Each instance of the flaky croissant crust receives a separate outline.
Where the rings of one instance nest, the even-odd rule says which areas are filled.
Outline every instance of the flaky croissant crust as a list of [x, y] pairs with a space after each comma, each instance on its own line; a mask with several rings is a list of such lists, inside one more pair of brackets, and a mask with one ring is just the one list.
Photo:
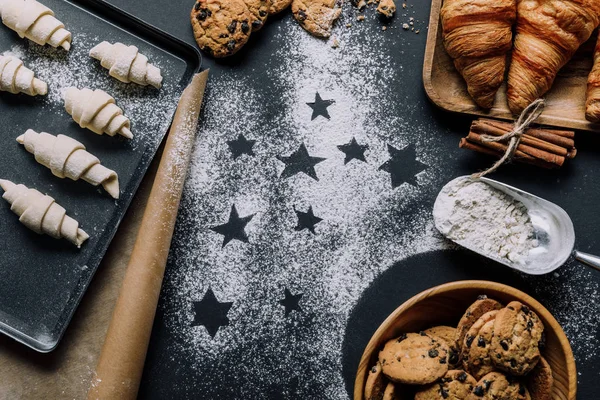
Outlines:
[[446, 0], [441, 10], [442, 29], [444, 45], [448, 53], [453, 59], [456, 67], [466, 81], [469, 93], [478, 105], [484, 108], [491, 108], [498, 90], [504, 80], [507, 56], [512, 47], [512, 27], [516, 18], [516, 0]]
[[589, 76], [587, 89], [586, 112], [586, 119], [594, 123], [600, 122], [600, 36], [599, 34], [594, 56], [594, 66]]
[[513, 113], [519, 113], [535, 100], [545, 95], [552, 85], [560, 69], [569, 61], [580, 46], [588, 40], [600, 21], [600, 0], [520, 0], [518, 4], [518, 13], [516, 34], [508, 82], [508, 95], [509, 107]]

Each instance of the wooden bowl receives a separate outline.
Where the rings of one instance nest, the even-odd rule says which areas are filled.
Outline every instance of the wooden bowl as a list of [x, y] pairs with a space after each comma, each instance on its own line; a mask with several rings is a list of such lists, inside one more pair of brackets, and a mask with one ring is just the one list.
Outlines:
[[417, 332], [433, 326], [445, 324], [455, 326], [467, 307], [476, 300], [477, 296], [484, 294], [505, 304], [511, 301], [516, 300], [528, 305], [540, 318], [544, 324], [546, 335], [546, 347], [542, 353], [552, 368], [554, 379], [553, 399], [564, 400], [572, 400], [576, 399], [577, 379], [575, 362], [569, 342], [560, 325], [545, 307], [528, 295], [512, 287], [490, 281], [459, 281], [438, 286], [424, 291], [408, 300], [394, 311], [380, 326], [370, 340], [361, 358], [355, 381], [354, 392], [354, 400], [363, 400], [364, 385], [369, 368], [375, 364], [379, 351], [386, 342], [406, 332]]

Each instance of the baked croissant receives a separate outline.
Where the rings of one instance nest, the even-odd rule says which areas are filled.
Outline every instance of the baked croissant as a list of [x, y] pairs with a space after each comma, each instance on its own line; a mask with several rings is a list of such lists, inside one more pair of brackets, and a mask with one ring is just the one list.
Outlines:
[[0, 0], [0, 13], [3, 23], [12, 30], [16, 31], [21, 38], [27, 38], [40, 45], [48, 44], [55, 48], [61, 47], [68, 51], [71, 46], [71, 34], [60, 21], [55, 18], [52, 10], [45, 6], [34, 0]]
[[18, 220], [30, 229], [39, 234], [45, 234], [57, 239], [64, 238], [79, 247], [90, 237], [86, 232], [79, 228], [79, 223], [72, 218], [66, 215], [66, 210], [55, 202], [54, 198], [43, 194], [36, 190], [28, 188], [21, 184], [16, 184], [8, 180], [0, 179], [0, 186], [4, 191], [3, 197], [11, 206], [11, 210], [20, 217]]
[[130, 128], [131, 123], [127, 117], [123, 115], [123, 111], [115, 103], [115, 99], [100, 89], [93, 90], [85, 88], [81, 90], [72, 87], [65, 90], [65, 109], [82, 128], [86, 128], [100, 135], [105, 133], [112, 137], [117, 133], [129, 139], [133, 137]]
[[161, 88], [162, 77], [159, 69], [153, 65], [148, 63], [148, 58], [138, 52], [138, 48], [134, 46], [127, 46], [119, 42], [112, 44], [105, 41], [92, 48], [90, 52], [90, 56], [95, 59], [100, 60], [102, 67], [109, 69], [109, 75], [125, 83], [133, 82], [142, 86], [151, 85], [157, 88]]
[[493, 106], [496, 94], [504, 80], [508, 54], [512, 47], [512, 27], [516, 19], [516, 0], [445, 0], [441, 12], [443, 43], [455, 66], [466, 82], [468, 91], [473, 100], [482, 108], [489, 109]]
[[600, 22], [600, 1], [596, 0], [520, 0], [518, 6], [518, 15], [515, 41], [508, 81], [508, 102], [510, 110], [516, 114], [520, 113], [530, 104], [537, 99], [544, 96], [551, 87], [559, 71], [572, 57], [578, 48], [589, 39], [592, 33]]
[[592, 122], [596, 123], [600, 122], [600, 35], [599, 35], [596, 46], [594, 57], [594, 65], [588, 79], [586, 110], [586, 119]]
[[13, 56], [4, 55], [0, 55], [0, 91], [6, 91], [14, 94], [23, 93], [32, 96], [47, 94], [48, 88], [46, 83], [34, 77], [34, 73], [30, 69], [26, 68], [21, 60]]
[[101, 165], [99, 159], [85, 150], [85, 146], [76, 140], [64, 135], [55, 136], [44, 132], [38, 133], [30, 129], [17, 138], [17, 142], [25, 146], [26, 150], [34, 155], [37, 162], [49, 168], [56, 177], [63, 178], [69, 178], [74, 181], [81, 179], [95, 186], [102, 185], [107, 192], [115, 199], [119, 199], [119, 185], [117, 173]]

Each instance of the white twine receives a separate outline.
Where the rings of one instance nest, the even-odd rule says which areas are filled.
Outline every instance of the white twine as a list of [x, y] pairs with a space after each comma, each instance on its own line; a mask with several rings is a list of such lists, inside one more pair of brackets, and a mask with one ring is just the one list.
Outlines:
[[503, 164], [511, 161], [517, 149], [523, 135], [527, 129], [543, 112], [545, 105], [545, 100], [540, 98], [535, 101], [525, 108], [515, 123], [512, 131], [501, 136], [497, 136], [483, 135], [481, 139], [485, 142], [504, 142], [509, 141], [505, 154], [491, 167], [479, 173], [473, 174], [473, 178], [478, 179], [496, 171]]

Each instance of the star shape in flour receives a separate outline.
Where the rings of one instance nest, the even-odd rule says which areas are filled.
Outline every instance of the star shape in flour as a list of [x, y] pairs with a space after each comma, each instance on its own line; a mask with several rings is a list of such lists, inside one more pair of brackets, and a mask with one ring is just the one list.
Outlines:
[[416, 175], [428, 168], [429, 167], [416, 159], [416, 151], [413, 145], [409, 145], [399, 150], [388, 144], [388, 151], [391, 158], [378, 168], [381, 170], [390, 173], [393, 188], [396, 188], [404, 183], [408, 183], [417, 187]]
[[234, 203], [231, 209], [228, 221], [227, 223], [210, 228], [211, 230], [220, 234], [224, 235], [222, 247], [225, 247], [231, 240], [235, 239], [243, 242], [248, 243], [248, 237], [245, 231], [246, 226], [254, 216], [254, 214], [243, 217], [240, 217]]
[[301, 312], [302, 310], [299, 303], [303, 295], [302, 293], [294, 295], [285, 287], [285, 298], [278, 302], [285, 307], [285, 316], [287, 316], [293, 311]]
[[234, 160], [243, 154], [248, 154], [246, 155], [254, 156], [253, 147], [257, 140], [248, 140], [243, 134], [239, 134], [238, 138], [235, 140], [227, 141], [227, 144], [233, 156]]
[[370, 147], [367, 145], [359, 145], [354, 136], [350, 142], [350, 143], [342, 145], [337, 146], [339, 150], [345, 153], [345, 157], [344, 164], [346, 164], [354, 159], [366, 162], [364, 152]]
[[318, 92], [316, 92], [315, 101], [311, 103], [305, 103], [313, 109], [311, 120], [315, 120], [318, 116], [322, 116], [330, 120], [330, 116], [327, 109], [330, 106], [336, 101], [332, 100], [323, 100]]
[[289, 156], [277, 156], [278, 159], [286, 165], [280, 177], [287, 178], [295, 175], [299, 173], [303, 173], [318, 181], [318, 178], [315, 169], [315, 165], [325, 160], [325, 158], [315, 157], [310, 156], [303, 142], [298, 149]]
[[219, 302], [210, 287], [205, 294], [201, 301], [197, 301], [193, 302], [193, 311], [195, 315], [191, 326], [204, 326], [211, 337], [214, 338], [220, 327], [229, 325], [228, 313], [234, 302]]
[[323, 220], [320, 218], [315, 216], [313, 212], [312, 206], [309, 207], [307, 212], [302, 212], [295, 209], [296, 214], [298, 219], [298, 224], [294, 229], [297, 231], [301, 231], [307, 228], [312, 234], [316, 234], [315, 229], [315, 225], [321, 222]]

